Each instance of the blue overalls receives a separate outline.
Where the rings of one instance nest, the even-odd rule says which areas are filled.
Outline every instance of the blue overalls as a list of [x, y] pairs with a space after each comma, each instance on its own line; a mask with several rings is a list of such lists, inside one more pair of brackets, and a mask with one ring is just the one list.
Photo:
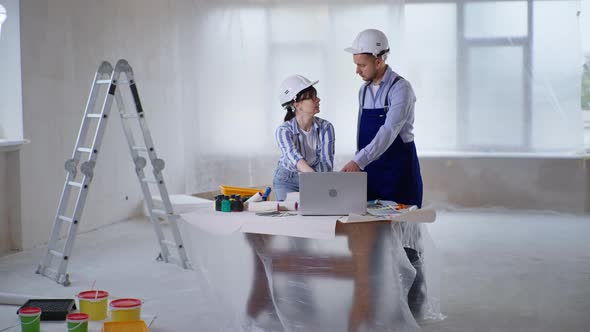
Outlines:
[[[419, 163], [414, 142], [404, 143], [399, 134], [388, 149], [377, 159], [365, 167], [367, 174], [367, 200], [381, 199], [421, 207], [422, 203], [423, 187]], [[361, 101], [362, 108], [357, 145], [357, 150], [361, 150], [373, 140], [381, 126], [385, 123], [386, 116], [389, 106], [388, 94], [393, 87], [402, 77], [398, 75], [388, 89], [386, 94], [384, 108], [364, 108], [365, 96], [370, 83], [365, 86]]]
[[[404, 143], [399, 134], [388, 149], [376, 160], [367, 165], [364, 169], [367, 173], [367, 200], [381, 199], [421, 207], [423, 195], [423, 186], [418, 159], [414, 142]], [[410, 262], [416, 271], [415, 277], [409, 290], [407, 299], [410, 310], [416, 316], [421, 315], [426, 299], [426, 287], [421, 258], [421, 233], [419, 225], [412, 223], [401, 223], [397, 226], [401, 228], [402, 244]], [[357, 147], [358, 151], [368, 145], [374, 138], [385, 121], [389, 106], [389, 92], [402, 77], [398, 75], [389, 87], [385, 96], [384, 108], [364, 109], [364, 103], [367, 89], [371, 83], [366, 85], [361, 98], [362, 112], [360, 121]], [[379, 269], [380, 254], [376, 254], [372, 259], [375, 268]], [[382, 236], [377, 236], [375, 246], [379, 248], [384, 240]]]

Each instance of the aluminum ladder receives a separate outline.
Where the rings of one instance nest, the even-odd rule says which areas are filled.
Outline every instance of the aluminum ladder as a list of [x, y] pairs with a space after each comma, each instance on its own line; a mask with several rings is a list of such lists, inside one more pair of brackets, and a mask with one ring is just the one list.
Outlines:
[[[72, 156], [64, 163], [67, 173], [46, 253], [37, 267], [36, 273], [46, 276], [65, 286], [70, 284], [67, 266], [71, 256], [78, 227], [91, 183], [94, 175], [94, 170], [114, 98], [117, 106], [130, 152], [148, 211], [150, 220], [154, 228], [161, 251], [156, 259], [166, 262], [174, 262], [186, 269], [191, 268], [178, 226], [179, 216], [174, 213], [162, 172], [166, 163], [157, 156], [140, 100], [132, 68], [126, 60], [120, 59], [114, 69], [108, 61], [102, 61], [95, 75]], [[122, 91], [126, 87], [132, 99], [135, 110], [131, 112], [126, 112]], [[160, 218], [169, 222], [173, 241], [167, 240], [160, 222]], [[152, 193], [152, 187], [156, 187], [163, 204], [163, 208], [155, 208]], [[136, 120], [139, 125], [143, 143], [138, 145], [131, 122]], [[104, 92], [100, 112], [94, 112], [95, 104], [103, 87], [107, 88]], [[62, 227], [68, 227], [62, 250], [58, 243], [61, 237]], [[152, 167], [152, 176], [146, 176], [144, 169], [147, 164], [146, 156]], [[177, 249], [178, 256], [171, 255], [172, 249]], [[120, 80], [121, 73], [125, 79]], [[88, 137], [89, 132], [94, 134]]]

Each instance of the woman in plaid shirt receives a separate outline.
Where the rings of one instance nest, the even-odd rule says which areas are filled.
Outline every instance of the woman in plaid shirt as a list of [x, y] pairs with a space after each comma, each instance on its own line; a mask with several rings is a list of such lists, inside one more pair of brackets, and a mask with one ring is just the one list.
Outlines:
[[274, 175], [273, 186], [277, 200], [281, 201], [285, 199], [287, 192], [299, 192], [299, 172], [331, 172], [333, 168], [335, 141], [335, 135], [333, 126], [330, 122], [315, 116], [320, 110], [320, 99], [314, 86], [318, 81], [313, 82], [300, 75], [294, 75], [287, 78], [281, 83], [279, 97], [282, 107], [287, 111], [283, 123], [275, 130], [275, 138], [282, 153]]

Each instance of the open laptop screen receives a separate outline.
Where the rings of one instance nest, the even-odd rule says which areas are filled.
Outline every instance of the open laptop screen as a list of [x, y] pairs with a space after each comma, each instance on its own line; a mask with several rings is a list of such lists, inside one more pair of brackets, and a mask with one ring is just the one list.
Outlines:
[[299, 173], [300, 195], [300, 211], [302, 215], [348, 215], [349, 213], [362, 214], [366, 213], [367, 177], [365, 172], [320, 172], [316, 173]]

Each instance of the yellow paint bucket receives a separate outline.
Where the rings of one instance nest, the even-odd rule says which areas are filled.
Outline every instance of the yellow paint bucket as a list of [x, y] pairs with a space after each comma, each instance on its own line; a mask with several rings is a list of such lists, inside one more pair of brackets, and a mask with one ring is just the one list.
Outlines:
[[128, 298], [124, 298], [120, 299], [114, 300], [110, 302], [111, 320], [114, 321], [135, 321], [140, 320], [141, 312], [141, 306], [142, 302], [138, 299]]
[[109, 293], [105, 291], [99, 290], [82, 291], [78, 295], [80, 311], [82, 313], [88, 314], [90, 320], [96, 321], [99, 320], [105, 320], [107, 317], [107, 306]]

